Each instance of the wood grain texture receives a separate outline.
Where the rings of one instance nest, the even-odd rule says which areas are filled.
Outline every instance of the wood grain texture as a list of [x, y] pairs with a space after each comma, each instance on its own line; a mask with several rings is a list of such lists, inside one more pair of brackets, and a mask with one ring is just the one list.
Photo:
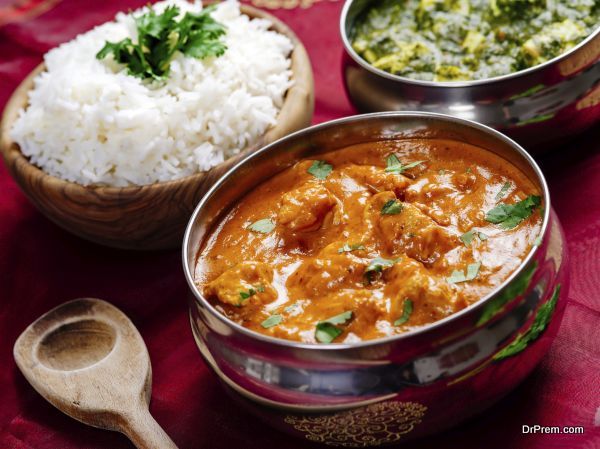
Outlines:
[[88, 425], [124, 433], [139, 449], [176, 449], [176, 445], [152, 417], [148, 410], [151, 393], [152, 373], [149, 354], [141, 336], [133, 324], [120, 310], [108, 303], [97, 299], [85, 298], [67, 302], [45, 314], [28, 327], [16, 341], [13, 353], [18, 367], [34, 388], [47, 400], [64, 413]]
[[22, 154], [18, 145], [9, 138], [9, 131], [17, 117], [20, 109], [27, 106], [27, 93], [32, 88], [34, 77], [44, 70], [44, 64], [40, 65], [21, 83], [7, 103], [0, 125], [0, 150], [9, 171], [22, 190], [36, 207], [54, 223], [83, 238], [112, 247], [144, 250], [180, 247], [185, 226], [194, 208], [203, 195], [219, 177], [244, 156], [292, 132], [308, 126], [312, 118], [314, 106], [314, 93], [312, 69], [305, 48], [296, 36], [287, 26], [270, 14], [247, 5], [241, 5], [242, 12], [252, 17], [268, 18], [273, 24], [272, 29], [289, 37], [295, 43], [291, 58], [294, 84], [288, 91], [277, 119], [277, 124], [269, 129], [258, 141], [235, 156], [206, 172], [201, 172], [178, 180], [143, 186], [122, 187], [84, 186], [48, 175], [34, 165]]

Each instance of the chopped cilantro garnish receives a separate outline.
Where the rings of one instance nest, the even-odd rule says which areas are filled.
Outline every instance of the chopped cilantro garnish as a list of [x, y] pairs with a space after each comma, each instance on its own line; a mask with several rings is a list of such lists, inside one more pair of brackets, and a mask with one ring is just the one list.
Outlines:
[[394, 326], [399, 326], [407, 322], [409, 319], [413, 311], [413, 303], [410, 299], [406, 298], [403, 303], [403, 310], [402, 314], [398, 319], [394, 321]]
[[347, 311], [338, 315], [317, 323], [316, 327], [315, 336], [316, 340], [321, 343], [331, 343], [336, 338], [344, 332], [337, 326], [344, 324], [352, 318], [352, 311]]
[[398, 214], [402, 211], [403, 207], [401, 202], [395, 199], [386, 202], [383, 206], [381, 210], [381, 214], [384, 215], [394, 215]]
[[520, 223], [527, 218], [532, 215], [535, 209], [541, 205], [541, 197], [539, 196], [531, 195], [523, 200], [511, 205], [507, 204], [500, 204], [495, 207], [486, 213], [485, 218], [488, 221], [495, 224], [499, 224], [504, 229], [513, 229]]
[[475, 235], [475, 231], [473, 230], [471, 230], [464, 233], [464, 234], [460, 236], [460, 240], [466, 245], [464, 246], [470, 246]]
[[405, 165], [403, 165], [395, 154], [390, 154], [386, 159], [386, 167], [385, 171], [392, 173], [400, 174], [407, 170], [411, 169], [424, 162], [423, 160], [419, 161], [412, 162]]
[[323, 161], [314, 161], [307, 171], [310, 174], [317, 178], [322, 180], [326, 179], [333, 169], [332, 165], [329, 164]]
[[249, 288], [248, 291], [240, 291], [239, 293], [241, 298], [239, 303], [241, 306], [241, 303], [258, 293], [261, 293], [265, 291], [265, 287], [262, 285], [257, 285], [259, 286]]
[[128, 74], [144, 79], [148, 78], [160, 80], [165, 78], [169, 75], [170, 63], [177, 51], [187, 56], [200, 59], [212, 56], [221, 56], [227, 48], [220, 38], [227, 32], [225, 26], [212, 18], [210, 14], [216, 7], [208, 6], [198, 13], [187, 12], [181, 19], [177, 20], [180, 12], [178, 6], [168, 6], [161, 15], [151, 9], [146, 13], [134, 18], [136, 28], [137, 40], [136, 44], [129, 37], [117, 42], [106, 42], [103, 48], [96, 55], [96, 59], [102, 59], [111, 54], [117, 62], [126, 66]]
[[361, 250], [365, 249], [365, 246], [361, 244], [356, 244], [348, 245], [350, 244], [345, 244], [340, 248], [336, 251], [340, 254], [341, 254], [345, 252], [351, 252], [357, 250]]
[[249, 225], [247, 228], [252, 231], [265, 234], [269, 233], [275, 229], [276, 225], [271, 219], [261, 219]]
[[243, 301], [247, 299], [256, 294], [256, 290], [254, 288], [250, 288], [247, 292], [245, 291], [240, 291], [240, 296], [242, 301]]
[[512, 185], [510, 182], [505, 182], [500, 191], [496, 194], [495, 199], [497, 201], [498, 201], [503, 198]]
[[471, 230], [469, 230], [459, 237], [460, 239], [467, 247], [470, 246], [476, 235], [482, 242], [488, 239], [487, 235], [479, 231]]
[[247, 292], [241, 291], [240, 294], [241, 301], [240, 302], [244, 301], [252, 296], [256, 295], [256, 293], [261, 293], [265, 291], [265, 287], [264, 285], [260, 285], [255, 288], [251, 287], [250, 287]]
[[390, 260], [379, 257], [374, 258], [367, 267], [364, 273], [368, 281], [372, 281], [373, 274], [380, 273], [385, 269], [392, 267], [400, 259], [394, 259]]
[[279, 324], [283, 321], [283, 317], [282, 316], [278, 314], [273, 314], [275, 315], [272, 315], [266, 319], [261, 323], [261, 326], [266, 329], [273, 327]]
[[478, 274], [479, 270], [481, 266], [481, 262], [476, 262], [467, 266], [466, 274], [459, 270], [454, 270], [450, 277], [446, 278], [448, 283], [458, 283], [472, 280], [476, 278]]

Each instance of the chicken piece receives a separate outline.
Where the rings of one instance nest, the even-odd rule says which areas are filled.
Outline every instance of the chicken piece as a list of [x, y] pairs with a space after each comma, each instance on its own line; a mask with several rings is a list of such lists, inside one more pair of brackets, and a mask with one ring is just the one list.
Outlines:
[[[360, 288], [358, 289], [349, 289], [333, 292], [329, 294], [320, 296], [316, 301], [311, 301], [305, 310], [303, 317], [307, 322], [317, 322], [329, 317], [332, 317], [348, 311], [352, 311], [352, 317], [348, 322], [341, 326], [349, 332], [356, 331], [361, 334], [365, 332], [373, 332], [375, 335], [377, 331], [376, 325], [377, 321], [387, 319], [388, 314], [386, 301], [373, 295], [373, 292], [367, 289]], [[345, 339], [341, 336], [338, 341], [342, 342]]]
[[308, 181], [299, 187], [284, 194], [281, 200], [278, 215], [277, 222], [292, 231], [313, 231], [319, 229], [322, 225], [326, 215], [332, 210], [337, 203], [335, 198], [327, 188], [318, 182]]
[[357, 182], [366, 186], [374, 192], [391, 191], [395, 193], [397, 197], [403, 197], [405, 189], [410, 185], [409, 179], [402, 175], [393, 173], [386, 173], [383, 169], [373, 166], [351, 165], [345, 167], [341, 170], [342, 174], [352, 178]]
[[423, 177], [409, 186], [406, 190], [405, 195], [405, 200], [411, 202], [419, 201], [420, 202], [426, 202], [430, 203], [442, 199], [444, 199], [458, 191], [452, 183], [435, 181], [427, 177]]
[[294, 292], [291, 296], [304, 297], [319, 298], [330, 292], [345, 288], [362, 287], [364, 264], [361, 260], [348, 254], [341, 254], [339, 255], [333, 255], [327, 258], [311, 258], [304, 261], [289, 277], [287, 281], [286, 286], [289, 290]]
[[245, 306], [252, 303], [263, 303], [270, 302], [276, 299], [277, 293], [271, 284], [273, 277], [273, 270], [268, 264], [252, 261], [246, 261], [238, 264], [227, 270], [211, 282], [205, 285], [204, 294], [209, 297], [217, 297], [219, 301], [228, 304], [238, 306]]
[[458, 238], [452, 235], [411, 203], [402, 203], [402, 208], [398, 213], [389, 215], [382, 214], [383, 205], [396, 198], [392, 192], [383, 192], [372, 197], [365, 210], [365, 221], [378, 232], [390, 253], [395, 254], [401, 251], [409, 256], [426, 264], [433, 264], [444, 254], [459, 244]]
[[467, 305], [465, 301], [460, 298], [457, 292], [445, 282], [439, 280], [428, 273], [426, 268], [418, 262], [409, 258], [402, 258], [392, 267], [384, 271], [383, 276], [386, 281], [384, 295], [392, 299], [390, 310], [390, 317], [393, 321], [403, 315], [404, 303], [406, 299], [412, 300], [414, 309], [410, 325], [416, 325], [435, 321], [458, 311]]

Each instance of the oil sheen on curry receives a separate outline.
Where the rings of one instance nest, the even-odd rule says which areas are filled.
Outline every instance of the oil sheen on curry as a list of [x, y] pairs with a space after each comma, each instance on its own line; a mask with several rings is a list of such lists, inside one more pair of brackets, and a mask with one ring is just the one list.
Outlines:
[[356, 145], [301, 161], [258, 186], [235, 205], [212, 231], [200, 251], [196, 268], [196, 282], [203, 295], [225, 316], [251, 330], [274, 337], [305, 342], [330, 343], [348, 343], [400, 334], [440, 320], [476, 302], [501, 283], [517, 268], [536, 241], [541, 231], [543, 206], [538, 189], [520, 170], [495, 154], [461, 142], [435, 139], [409, 139]]

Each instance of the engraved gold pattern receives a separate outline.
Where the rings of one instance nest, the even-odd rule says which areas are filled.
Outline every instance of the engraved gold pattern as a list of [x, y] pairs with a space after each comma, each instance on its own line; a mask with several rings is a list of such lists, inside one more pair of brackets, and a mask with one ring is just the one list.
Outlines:
[[290, 424], [298, 431], [303, 433], [308, 440], [332, 446], [361, 448], [397, 442], [406, 434], [412, 431], [422, 420], [427, 410], [426, 406], [412, 402], [399, 402], [389, 401], [327, 415], [288, 415], [283, 419], [286, 423]]

